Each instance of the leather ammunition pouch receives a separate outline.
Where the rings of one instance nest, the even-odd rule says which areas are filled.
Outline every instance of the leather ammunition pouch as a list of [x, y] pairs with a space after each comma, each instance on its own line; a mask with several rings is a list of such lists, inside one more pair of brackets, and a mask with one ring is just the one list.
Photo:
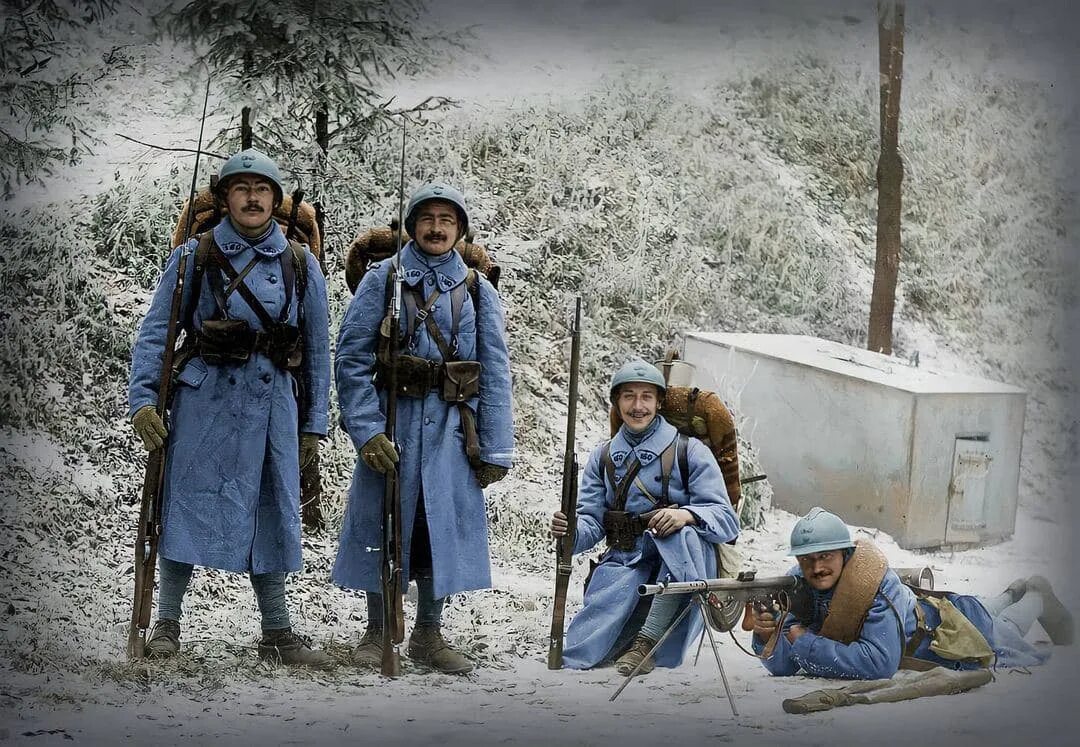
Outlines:
[[222, 319], [224, 320], [206, 320], [195, 334], [196, 348], [200, 356], [208, 363], [215, 365], [230, 363], [244, 363], [249, 359], [254, 345], [254, 332], [245, 320]]
[[267, 331], [254, 331], [246, 320], [223, 319], [204, 321], [194, 336], [196, 352], [208, 363], [216, 365], [245, 363], [253, 353], [264, 353], [279, 369], [290, 370], [299, 367], [302, 361], [302, 346], [299, 328], [275, 322]]
[[[422, 398], [431, 390], [438, 391], [441, 400], [450, 403], [462, 403], [478, 394], [480, 377], [482, 366], [479, 361], [454, 361], [440, 362], [401, 353], [398, 357], [397, 392], [399, 396]], [[377, 362], [376, 384], [383, 387], [389, 378], [388, 367], [380, 356]]]
[[440, 389], [440, 396], [443, 401], [456, 403], [465, 401], [478, 394], [482, 366], [479, 361], [463, 360], [445, 362], [442, 368], [442, 385]]
[[637, 540], [644, 532], [648, 524], [648, 520], [641, 516], [624, 511], [609, 510], [604, 512], [603, 519], [607, 545], [612, 548], [625, 551], [631, 550], [635, 547]]

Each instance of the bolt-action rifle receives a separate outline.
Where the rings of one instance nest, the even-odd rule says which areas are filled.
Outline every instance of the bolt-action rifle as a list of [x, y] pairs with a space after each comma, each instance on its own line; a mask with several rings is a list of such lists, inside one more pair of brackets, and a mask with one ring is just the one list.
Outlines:
[[554, 670], [562, 669], [563, 663], [562, 657], [566, 598], [571, 571], [576, 524], [576, 509], [578, 489], [578, 463], [575, 446], [576, 410], [578, 395], [578, 373], [580, 353], [581, 297], [577, 297], [572, 334], [566, 440], [562, 478], [562, 490], [561, 511], [566, 517], [568, 525], [567, 534], [556, 541], [556, 564], [555, 597], [549, 641], [548, 668]]
[[[169, 435], [165, 435], [163, 446], [148, 454], [144, 477], [134, 553], [135, 582], [132, 614], [127, 645], [129, 658], [140, 659], [144, 657], [147, 630], [150, 624], [152, 608], [158, 545], [162, 529], [161, 518]], [[176, 280], [171, 298], [170, 316], [167, 328], [157, 397], [156, 412], [163, 423], [167, 422], [167, 412], [171, 398], [174, 359], [185, 281], [187, 253], [182, 247], [178, 259]], [[188, 217], [181, 246], [190, 238], [195, 214], [195, 202], [198, 174], [210, 86], [209, 77], [207, 82], [194, 169], [188, 199]]]
[[[401, 508], [399, 472], [392, 466], [385, 474], [383, 505], [383, 521], [381, 578], [383, 617], [381, 674], [390, 677], [400, 676], [400, 645], [404, 638], [401, 532]], [[388, 326], [388, 343], [386, 393], [386, 423], [384, 433], [400, 456], [400, 448], [396, 440], [397, 390], [398, 386], [400, 334], [400, 311], [402, 288], [400, 269], [403, 232], [399, 232], [395, 257], [390, 267], [392, 291], [385, 322]], [[401, 164], [399, 188], [399, 225], [403, 224], [404, 177], [405, 167], [405, 121], [403, 117], [402, 127]]]

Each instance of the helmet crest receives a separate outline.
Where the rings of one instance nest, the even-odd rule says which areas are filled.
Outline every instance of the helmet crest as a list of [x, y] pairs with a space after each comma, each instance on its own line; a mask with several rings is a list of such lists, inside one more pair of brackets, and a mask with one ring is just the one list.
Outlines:
[[850, 548], [854, 547], [849, 528], [838, 516], [820, 507], [814, 507], [794, 525], [790, 537], [791, 554], [797, 557], [832, 550]]

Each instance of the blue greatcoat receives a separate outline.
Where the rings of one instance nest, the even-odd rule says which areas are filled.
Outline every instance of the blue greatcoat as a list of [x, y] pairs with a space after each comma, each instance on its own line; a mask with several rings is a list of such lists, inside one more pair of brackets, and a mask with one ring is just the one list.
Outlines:
[[[605, 661], [618, 653], [612, 650], [639, 603], [638, 585], [657, 580], [690, 581], [716, 577], [715, 545], [737, 538], [739, 531], [738, 519], [731, 506], [722, 474], [710, 450], [701, 441], [690, 437], [687, 451], [689, 476], [682, 475], [676, 459], [669, 486], [669, 501], [694, 513], [696, 523], [662, 539], [647, 533], [638, 538], [632, 550], [622, 551], [610, 547], [604, 554], [587, 587], [583, 607], [569, 624], [563, 654], [566, 667], [585, 670]], [[604, 538], [603, 513], [614, 507], [614, 488], [604, 476], [603, 443], [592, 451], [585, 467], [578, 496], [575, 553], [587, 551]], [[642, 465], [637, 478], [657, 500], [661, 493], [661, 454], [677, 436], [677, 430], [659, 416], [659, 427], [635, 448], [625, 438], [625, 424], [611, 441], [610, 451], [617, 479], [623, 479], [628, 458], [635, 454]], [[686, 648], [701, 631], [701, 616], [688, 614], [653, 656], [659, 666], [674, 667], [681, 663]], [[629, 490], [625, 511], [640, 515], [657, 507], [634, 483]]]
[[[809, 629], [792, 644], [781, 634], [771, 658], [762, 661], [767, 670], [776, 675], [794, 675], [801, 670], [813, 676], [844, 679], [888, 679], [898, 671], [903, 649], [916, 630], [915, 604], [921, 604], [928, 627], [936, 627], [940, 622], [939, 612], [927, 603], [918, 601], [913, 592], [901, 582], [895, 572], [889, 569], [866, 617], [858, 639], [850, 644], [844, 644], [819, 635], [834, 591], [814, 592], [815, 602], [814, 619], [805, 627]], [[1006, 625], [999, 624], [976, 597], [949, 593], [948, 598], [979, 630], [993, 649], [1000, 666], [1028, 666], [1041, 663], [1046, 658]], [[972, 662], [963, 663], [944, 659], [930, 650], [930, 635], [921, 641], [913, 656], [952, 669], [975, 669], [980, 665]], [[755, 633], [752, 646], [759, 655], [764, 647], [764, 643]], [[797, 621], [789, 614], [781, 627], [784, 632]], [[902, 642], [897, 614], [903, 619], [904, 638]], [[801, 576], [801, 570], [796, 566], [788, 574]]]
[[[466, 455], [458, 407], [441, 400], [437, 391], [431, 389], [423, 398], [398, 396], [396, 439], [401, 449], [400, 477], [403, 577], [408, 579], [411, 542], [418, 499], [422, 488], [431, 548], [435, 597], [491, 586], [485, 500]], [[358, 452], [369, 439], [385, 430], [385, 395], [373, 385], [379, 328], [387, 310], [384, 299], [393, 258], [373, 266], [364, 276], [341, 324], [335, 357], [335, 373], [342, 423]], [[514, 453], [510, 371], [502, 305], [493, 287], [479, 274], [478, 318], [471, 298], [467, 293], [460, 310], [457, 357], [462, 360], [479, 360], [482, 366], [479, 394], [466, 403], [476, 414], [482, 461], [509, 468]], [[358, 459], [354, 470], [332, 579], [342, 587], [381, 592], [380, 582], [384, 477]], [[435, 258], [423, 253], [410, 241], [399, 254], [404, 288], [401, 313], [404, 354], [442, 361], [439, 349], [423, 323], [417, 323], [413, 337], [404, 340], [407, 322], [404, 292], [417, 287], [427, 299], [437, 286], [442, 292], [431, 312], [447, 344], [451, 339], [451, 290], [466, 281], [467, 267], [456, 250]]]
[[[294, 377], [257, 352], [242, 364], [210, 365], [198, 356], [191, 359], [179, 375], [171, 402], [160, 555], [171, 560], [239, 572], [292, 572], [301, 569], [298, 431], [326, 435], [330, 370], [326, 285], [317, 262], [308, 252], [303, 317], [303, 385], [306, 390], [307, 410], [298, 414]], [[165, 339], [180, 253], [187, 253], [181, 323], [191, 298], [197, 240], [193, 239], [172, 252], [135, 341], [129, 385], [130, 415], [144, 406], [156, 404]], [[286, 299], [280, 258], [291, 249], [276, 222], [267, 237], [252, 246], [225, 219], [213, 229], [216, 243], [238, 272], [257, 256], [261, 259], [244, 281], [274, 319], [278, 319]], [[192, 318], [195, 329], [214, 316], [217, 307], [210, 287], [207, 266]], [[229, 318], [246, 320], [257, 331], [263, 326], [237, 291], [227, 297]], [[287, 322], [297, 324], [298, 293], [293, 293]]]

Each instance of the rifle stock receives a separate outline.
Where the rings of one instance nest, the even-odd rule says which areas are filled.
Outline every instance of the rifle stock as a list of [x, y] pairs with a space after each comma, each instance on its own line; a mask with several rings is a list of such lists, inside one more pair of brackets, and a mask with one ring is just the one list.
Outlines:
[[[385, 476], [383, 504], [383, 524], [381, 576], [383, 617], [381, 673], [385, 676], [396, 677], [400, 675], [400, 645], [404, 638], [404, 628], [401, 539], [401, 512], [399, 475], [396, 469], [389, 469]], [[389, 339], [386, 390], [386, 417], [385, 434], [400, 456], [400, 448], [396, 440], [396, 423], [398, 378], [401, 292], [400, 259], [403, 232], [399, 231], [395, 258], [389, 269], [392, 274], [392, 292], [387, 315]], [[399, 225], [403, 225], [403, 202], [405, 159], [405, 121], [403, 116], [402, 125], [401, 166], [399, 188]]]
[[[127, 648], [129, 658], [140, 659], [144, 657], [146, 638], [151, 616], [158, 544], [162, 528], [161, 524], [162, 504], [166, 470], [166, 458], [170, 435], [166, 435], [162, 447], [148, 454], [142, 490], [134, 554], [135, 585]], [[187, 252], [181, 249], [178, 259], [176, 281], [173, 290], [159, 382], [156, 411], [162, 422], [167, 423], [167, 412], [171, 396], [174, 359], [186, 274]], [[195, 214], [195, 202], [199, 165], [211, 81], [208, 75], [194, 168], [188, 199], [188, 215], [182, 246], [190, 238]]]
[[578, 396], [578, 374], [580, 349], [581, 297], [576, 298], [571, 350], [566, 445], [563, 465], [561, 510], [567, 519], [568, 527], [567, 534], [556, 541], [556, 563], [555, 596], [549, 640], [548, 668], [554, 670], [562, 669], [563, 664], [562, 656], [565, 618], [566, 595], [571, 574], [574, 542], [576, 531], [576, 508], [578, 489], [578, 463], [575, 446], [576, 418], [576, 408]]

